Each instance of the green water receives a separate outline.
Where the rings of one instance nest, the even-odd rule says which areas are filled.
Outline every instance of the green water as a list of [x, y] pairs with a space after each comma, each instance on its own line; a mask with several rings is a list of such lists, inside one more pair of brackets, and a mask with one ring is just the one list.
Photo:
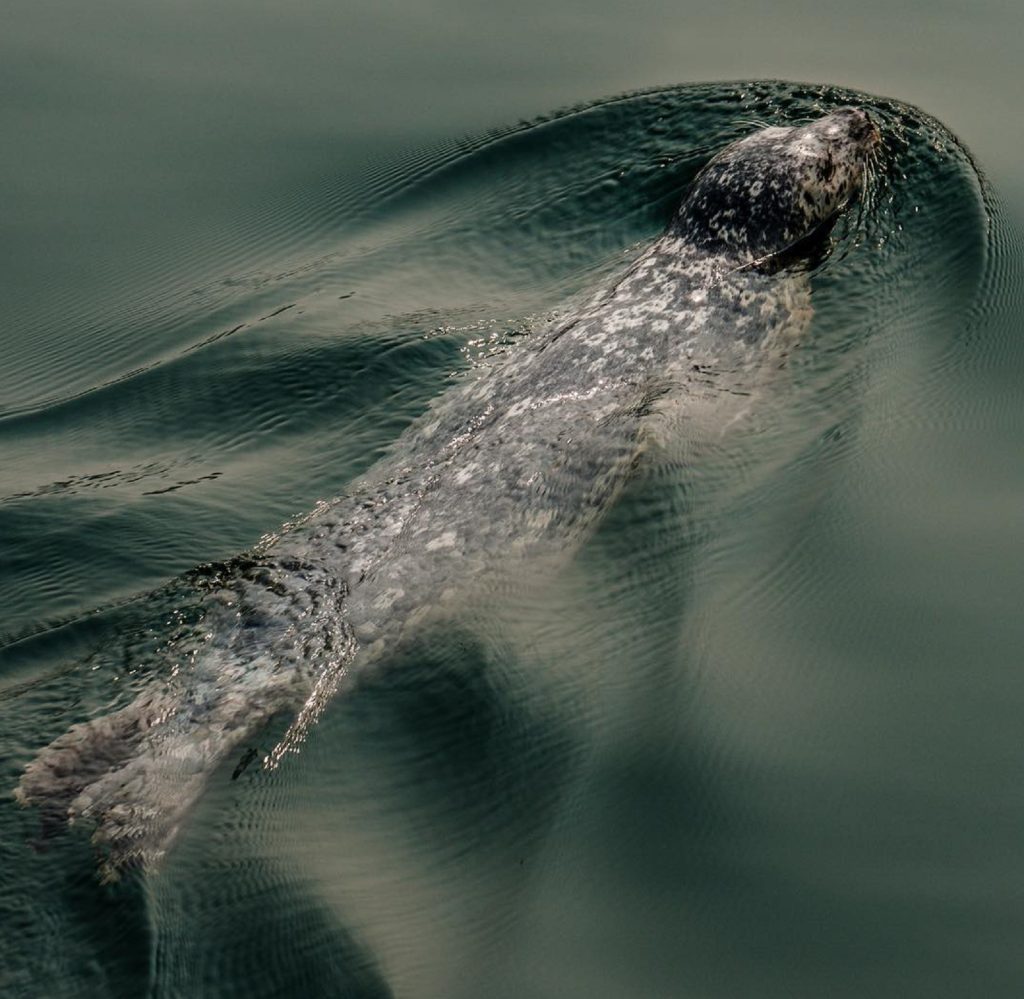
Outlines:
[[[220, 772], [159, 872], [101, 887], [85, 830], [42, 836], [39, 815], [0, 798], [0, 990], [4, 996], [353, 996], [451, 997], [1018, 996], [1024, 987], [1024, 725], [1024, 486], [1021, 315], [1019, 44], [1024, 18], [1012, 4], [891, 6], [789, 3], [777, 8], [565, 5], [270, 6], [235, 0], [218, 5], [11, 4], [0, 40], [2, 326], [0, 330], [0, 760], [8, 789], [39, 748], [71, 725], [117, 706], [144, 682], [175, 612], [147, 594], [201, 561], [228, 557], [349, 483], [474, 359], [536, 327], [574, 295], [610, 279], [663, 224], [688, 180], [714, 150], [759, 122], [799, 119], [848, 101], [866, 104], [883, 127], [885, 155], [872, 197], [837, 235], [835, 252], [815, 276], [816, 325], [752, 434], [696, 462], [683, 442], [645, 470], [573, 564], [532, 579], [526, 595], [490, 602], [408, 650], [327, 713], [298, 756], [273, 774]], [[815, 87], [686, 83], [757, 78], [816, 80], [916, 104], [949, 128], [903, 104]]]

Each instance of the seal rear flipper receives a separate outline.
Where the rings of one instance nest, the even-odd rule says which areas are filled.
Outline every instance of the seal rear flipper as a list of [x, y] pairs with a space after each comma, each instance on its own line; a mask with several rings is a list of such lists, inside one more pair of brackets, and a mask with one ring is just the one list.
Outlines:
[[105, 775], [83, 789], [68, 807], [68, 825], [86, 821], [94, 827], [91, 839], [100, 856], [99, 878], [106, 883], [118, 880], [123, 872], [138, 869], [151, 869], [167, 852], [185, 818], [205, 788], [207, 773], [202, 760], [183, 765], [174, 756], [151, 752], [131, 760], [123, 767]]
[[173, 708], [173, 699], [163, 691], [145, 691], [123, 709], [87, 722], [76, 724], [48, 745], [27, 766], [13, 794], [20, 804], [39, 806], [47, 820], [67, 821], [69, 805], [83, 789], [104, 775], [119, 768], [135, 754], [151, 729], [162, 722]]
[[14, 794], [19, 803], [39, 807], [45, 834], [60, 826], [84, 823], [95, 827], [92, 838], [102, 855], [100, 875], [104, 881], [115, 881], [122, 870], [151, 866], [165, 854], [184, 818], [199, 798], [211, 773], [246, 737], [263, 726], [276, 713], [300, 706], [309, 686], [299, 675], [272, 670], [264, 659], [247, 663], [245, 676], [214, 670], [219, 682], [207, 683], [196, 679], [173, 691], [162, 685], [142, 691], [125, 709], [76, 725], [48, 745], [27, 765]]
[[[45, 827], [86, 824], [92, 827], [92, 840], [100, 855], [100, 878], [105, 882], [116, 881], [124, 870], [151, 868], [164, 856], [215, 769], [250, 734], [263, 726], [276, 712], [290, 705], [282, 698], [266, 697], [244, 702], [230, 695], [199, 711], [166, 695], [144, 694], [122, 711], [75, 726], [48, 746], [27, 767], [14, 794], [21, 804], [39, 806]], [[159, 706], [159, 715], [150, 713]]]
[[265, 616], [206, 618], [211, 634], [185, 667], [163, 680], [153, 680], [129, 705], [114, 713], [74, 726], [47, 746], [28, 764], [14, 793], [20, 804], [38, 806], [46, 829], [83, 822], [93, 825], [93, 841], [102, 852], [101, 878], [115, 881], [122, 870], [151, 867], [166, 853], [179, 828], [217, 768], [278, 713], [298, 713], [273, 762], [297, 746], [345, 674], [356, 648], [350, 627], [334, 614], [323, 613], [319, 628], [298, 600], [289, 603], [276, 591], [266, 591], [276, 604], [268, 605]]

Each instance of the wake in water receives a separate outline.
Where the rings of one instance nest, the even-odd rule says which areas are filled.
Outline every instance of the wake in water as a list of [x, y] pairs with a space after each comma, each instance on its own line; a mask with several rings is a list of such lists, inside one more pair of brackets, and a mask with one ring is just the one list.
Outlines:
[[249, 736], [282, 711], [297, 711], [296, 720], [263, 765], [274, 766], [297, 745], [334, 693], [427, 620], [447, 613], [490, 576], [529, 556], [572, 552], [614, 499], [645, 452], [681, 431], [698, 441], [717, 438], [745, 415], [804, 331], [811, 314], [808, 276], [793, 260], [826, 244], [828, 227], [859, 193], [880, 134], [864, 112], [845, 108], [803, 126], [765, 128], [724, 149], [702, 170], [666, 231], [614, 285], [442, 398], [347, 495], [321, 507], [248, 555], [190, 576], [203, 607], [198, 623], [174, 648], [175, 667], [167, 680], [155, 681], [122, 710], [73, 727], [45, 748], [27, 767], [15, 794], [21, 803], [38, 805], [51, 820], [91, 822], [108, 880], [126, 868], [151, 865], [163, 855], [212, 770]]

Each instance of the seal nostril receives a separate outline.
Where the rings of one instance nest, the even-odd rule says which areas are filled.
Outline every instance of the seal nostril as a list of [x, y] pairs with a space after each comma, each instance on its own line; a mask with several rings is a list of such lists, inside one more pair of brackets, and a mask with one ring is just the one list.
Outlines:
[[850, 109], [851, 121], [849, 131], [850, 136], [856, 141], [860, 141], [868, 139], [878, 140], [879, 136], [878, 130], [867, 113], [860, 109]]

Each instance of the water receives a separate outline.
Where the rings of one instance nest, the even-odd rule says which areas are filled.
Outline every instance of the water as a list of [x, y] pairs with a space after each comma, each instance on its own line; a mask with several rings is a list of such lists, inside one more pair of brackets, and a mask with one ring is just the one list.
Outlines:
[[[887, 137], [874, 199], [836, 235], [836, 251], [815, 276], [815, 330], [751, 433], [697, 462], [680, 446], [652, 462], [575, 561], [429, 635], [328, 712], [295, 759], [273, 773], [221, 771], [158, 875], [100, 887], [85, 833], [39, 839], [38, 814], [0, 804], [0, 979], [5, 995], [698, 996], [1019, 995], [1024, 806], [1020, 789], [1022, 492], [1020, 152], [1014, 100], [1021, 15], [1008, 5], [926, 8], [897, 22], [888, 8], [792, 4], [766, 15], [727, 5], [702, 15], [652, 3], [638, 11], [529, 7], [499, 12], [454, 5], [277, 11], [238, 1], [221, 7], [14, 6], [3, 44], [4, 329], [0, 389], [0, 757], [7, 788], [39, 747], [74, 723], [122, 704], [155, 667], [176, 611], [148, 592], [201, 561], [227, 557], [346, 487], [454, 377], [612, 275], [662, 226], [681, 190], [712, 151], [760, 121], [798, 118], [852, 99], [873, 109]], [[918, 103], [953, 130], [896, 102], [789, 85], [667, 86], [611, 101], [608, 96], [680, 81], [759, 76], [825, 80]]]

